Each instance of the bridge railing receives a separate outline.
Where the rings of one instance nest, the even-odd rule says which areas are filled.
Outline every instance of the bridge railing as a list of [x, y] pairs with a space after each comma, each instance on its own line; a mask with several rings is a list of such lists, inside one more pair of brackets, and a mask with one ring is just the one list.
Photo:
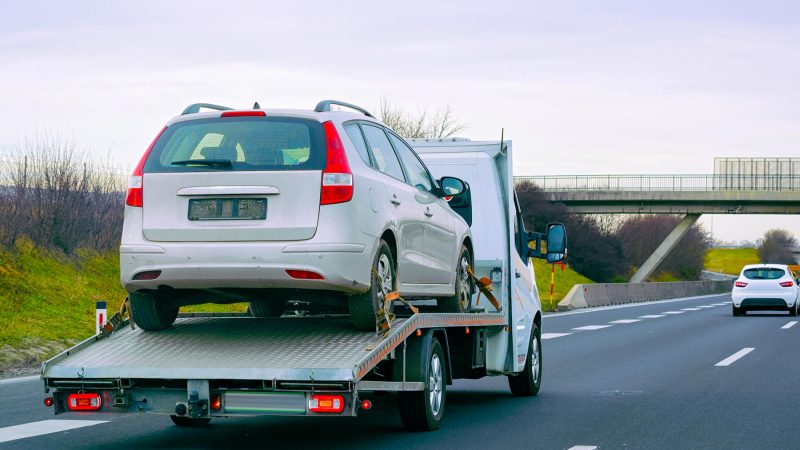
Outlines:
[[516, 183], [528, 181], [547, 191], [603, 190], [608, 191], [800, 191], [800, 175], [762, 175], [742, 176], [720, 175], [562, 175], [558, 176], [519, 176], [513, 177]]

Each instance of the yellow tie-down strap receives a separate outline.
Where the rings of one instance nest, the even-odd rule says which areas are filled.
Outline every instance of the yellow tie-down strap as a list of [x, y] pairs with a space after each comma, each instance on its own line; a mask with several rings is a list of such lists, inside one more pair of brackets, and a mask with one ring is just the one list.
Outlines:
[[479, 304], [481, 293], [486, 296], [489, 302], [495, 307], [497, 311], [502, 311], [502, 306], [492, 293], [492, 281], [487, 277], [478, 278], [474, 273], [471, 266], [467, 265], [467, 271], [470, 277], [475, 283], [479, 290], [478, 296], [476, 300], [476, 305]]

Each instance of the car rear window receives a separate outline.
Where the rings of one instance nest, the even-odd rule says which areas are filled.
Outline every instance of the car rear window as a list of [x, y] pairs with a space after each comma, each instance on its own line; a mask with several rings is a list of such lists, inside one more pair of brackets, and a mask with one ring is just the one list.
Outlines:
[[784, 276], [785, 272], [783, 269], [775, 268], [754, 268], [750, 269], [744, 270], [743, 275], [747, 278], [753, 280], [769, 280], [778, 279]]
[[325, 163], [325, 152], [324, 133], [321, 123], [307, 119], [283, 117], [238, 117], [202, 119], [176, 123], [168, 127], [155, 144], [144, 166], [144, 173], [165, 172], [189, 172], [225, 170], [252, 171], [322, 170]]

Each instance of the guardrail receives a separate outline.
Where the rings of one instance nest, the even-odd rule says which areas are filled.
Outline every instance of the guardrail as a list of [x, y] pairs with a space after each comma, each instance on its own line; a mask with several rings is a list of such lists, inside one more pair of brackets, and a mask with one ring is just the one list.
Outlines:
[[800, 175], [762, 175], [742, 176], [720, 175], [561, 175], [559, 176], [519, 176], [513, 177], [516, 183], [527, 181], [532, 183], [546, 191], [580, 191], [593, 190], [616, 191], [800, 191]]

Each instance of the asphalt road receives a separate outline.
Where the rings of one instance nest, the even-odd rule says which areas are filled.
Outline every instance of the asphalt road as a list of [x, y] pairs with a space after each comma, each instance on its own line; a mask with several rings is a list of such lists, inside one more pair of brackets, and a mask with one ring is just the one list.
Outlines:
[[36, 422], [46, 420], [99, 420], [107, 422], [0, 443], [0, 448], [277, 448], [350, 448], [567, 449], [571, 448], [692, 449], [762, 449], [800, 448], [800, 326], [788, 325], [796, 320], [783, 313], [764, 313], [732, 318], [728, 296], [715, 296], [545, 316], [543, 325], [544, 381], [539, 397], [513, 398], [504, 378], [458, 381], [448, 388], [446, 417], [440, 431], [413, 434], [401, 428], [394, 395], [373, 396], [374, 408], [354, 418], [237, 418], [214, 420], [209, 427], [189, 429], [174, 427], [167, 417], [144, 414], [132, 415], [52, 416], [52, 410], [41, 405], [43, 394], [39, 380], [0, 383], [0, 442], [13, 431], [39, 432], [87, 422]]

